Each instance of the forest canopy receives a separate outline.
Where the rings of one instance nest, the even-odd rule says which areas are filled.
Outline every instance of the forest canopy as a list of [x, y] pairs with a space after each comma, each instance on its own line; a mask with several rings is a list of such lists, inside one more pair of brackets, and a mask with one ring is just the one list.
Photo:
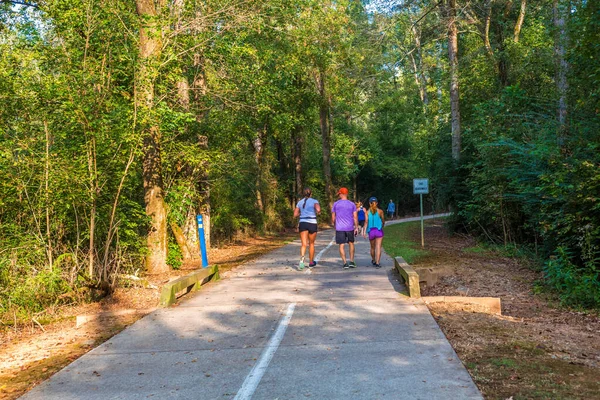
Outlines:
[[587, 307], [600, 307], [600, 3], [586, 0], [398, 0], [392, 1], [316, 0], [77, 0], [0, 1], [0, 313], [25, 315], [76, 297], [80, 287], [113, 287], [117, 273], [140, 271], [159, 274], [197, 255], [196, 214], [205, 215], [208, 244], [217, 245], [241, 234], [250, 235], [293, 227], [292, 211], [304, 187], [309, 187], [328, 211], [340, 186], [350, 187], [352, 199], [364, 201], [372, 195], [396, 202], [400, 215], [418, 211], [418, 197], [412, 194], [412, 178], [429, 178], [432, 190], [426, 199], [427, 211], [452, 210], [452, 227], [495, 245], [527, 250], [541, 260], [547, 285], [559, 294], [563, 303]]

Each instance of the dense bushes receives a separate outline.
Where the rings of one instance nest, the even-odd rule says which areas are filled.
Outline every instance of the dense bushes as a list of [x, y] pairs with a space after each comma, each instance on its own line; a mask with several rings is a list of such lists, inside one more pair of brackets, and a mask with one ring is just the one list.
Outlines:
[[540, 119], [540, 105], [525, 97], [523, 91], [509, 89], [501, 99], [484, 103], [478, 110], [478, 119], [466, 136], [467, 142], [472, 150], [463, 167], [468, 173], [465, 182], [470, 196], [458, 203], [459, 215], [472, 231], [480, 233], [485, 239], [499, 243], [526, 245], [546, 261], [544, 269], [548, 285], [558, 292], [564, 303], [592, 307], [600, 307], [600, 281], [597, 267], [600, 260], [600, 121], [592, 116], [584, 126], [572, 124], [566, 141], [560, 144], [556, 138], [556, 126], [550, 115]]

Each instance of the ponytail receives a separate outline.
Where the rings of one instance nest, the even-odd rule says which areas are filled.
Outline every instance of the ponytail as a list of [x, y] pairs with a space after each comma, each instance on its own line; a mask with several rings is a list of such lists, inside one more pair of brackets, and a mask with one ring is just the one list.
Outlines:
[[369, 209], [372, 215], [378, 212], [377, 202], [371, 202], [370, 205]]
[[309, 188], [305, 188], [304, 191], [304, 200], [302, 208], [304, 209], [306, 205], [307, 200], [311, 197], [312, 193], [312, 190]]

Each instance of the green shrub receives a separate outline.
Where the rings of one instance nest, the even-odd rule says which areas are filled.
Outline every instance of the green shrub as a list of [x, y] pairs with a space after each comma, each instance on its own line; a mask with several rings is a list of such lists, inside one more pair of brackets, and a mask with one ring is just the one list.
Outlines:
[[3, 313], [13, 311], [22, 317], [31, 313], [40, 312], [51, 306], [60, 304], [63, 295], [73, 291], [68, 282], [62, 275], [62, 271], [58, 269], [38, 271], [37, 273], [33, 271], [25, 276], [16, 274], [11, 274], [6, 272], [6, 264], [0, 263], [1, 274], [4, 280], [9, 280], [11, 285], [2, 290], [2, 296], [0, 302], [0, 308]]
[[182, 262], [183, 257], [180, 249], [178, 245], [170, 240], [168, 246], [167, 264], [175, 270], [179, 270], [181, 268]]
[[569, 253], [566, 249], [559, 247], [556, 252], [556, 255], [545, 264], [544, 268], [544, 272], [547, 284], [558, 293], [561, 300], [564, 305], [577, 306], [588, 308], [600, 308], [600, 281], [597, 270], [593, 264], [584, 269], [578, 267], [570, 261], [571, 257]]

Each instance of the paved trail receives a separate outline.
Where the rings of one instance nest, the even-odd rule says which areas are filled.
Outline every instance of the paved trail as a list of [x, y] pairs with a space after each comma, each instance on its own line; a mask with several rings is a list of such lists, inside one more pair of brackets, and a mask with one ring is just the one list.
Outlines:
[[228, 279], [209, 285], [179, 306], [154, 312], [79, 359], [24, 396], [25, 400], [44, 399], [231, 399], [426, 399], [482, 399], [479, 391], [423, 303], [410, 300], [398, 293], [402, 288], [392, 270], [392, 259], [384, 255], [381, 269], [371, 268], [367, 240], [360, 238], [357, 244], [357, 269], [342, 270], [336, 244], [330, 247], [333, 231], [319, 232], [316, 252], [321, 254], [318, 266], [310, 271], [295, 271], [300, 245], [297, 241], [233, 271]]

